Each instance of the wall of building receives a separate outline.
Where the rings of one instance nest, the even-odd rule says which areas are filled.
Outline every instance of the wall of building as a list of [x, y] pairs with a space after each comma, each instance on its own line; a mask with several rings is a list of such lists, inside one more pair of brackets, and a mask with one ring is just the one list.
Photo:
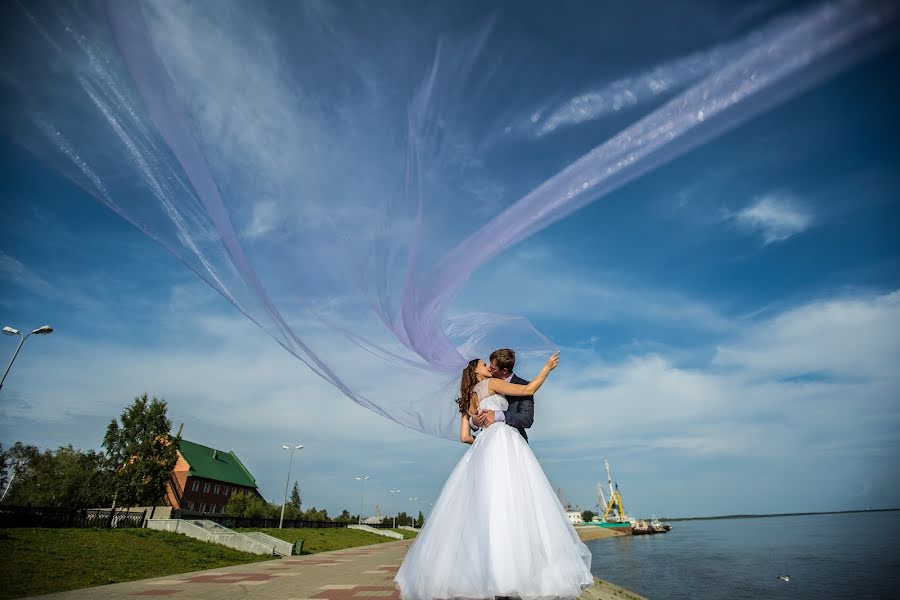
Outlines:
[[186, 480], [184, 491], [182, 497], [182, 504], [180, 508], [187, 510], [212, 514], [222, 514], [227, 501], [233, 493], [240, 492], [256, 494], [254, 489], [223, 482], [190, 476]]
[[[188, 477], [190, 467], [179, 452], [177, 461], [172, 473], [174, 481], [170, 481], [166, 489], [166, 499], [168, 504], [175, 508], [184, 508], [179, 500], [184, 492]], [[177, 490], [173, 490], [173, 484], [177, 486]]]

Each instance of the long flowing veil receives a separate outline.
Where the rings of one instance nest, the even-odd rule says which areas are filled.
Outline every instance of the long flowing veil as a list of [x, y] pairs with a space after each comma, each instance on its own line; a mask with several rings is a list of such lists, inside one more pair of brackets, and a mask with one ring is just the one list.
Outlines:
[[[510, 346], [536, 365], [554, 346], [522, 316], [503, 314], [502, 306], [460, 306], [459, 293], [488, 262], [549, 225], [689, 149], [818, 83], [897, 40], [897, 5], [892, 2], [853, 0], [801, 4], [774, 1], [740, 9], [706, 2], [696, 12], [657, 4], [627, 8], [576, 3], [296, 2], [107, 2], [10, 2], [3, 5], [2, 131], [171, 252], [316, 374], [356, 402], [407, 427], [442, 437], [455, 437], [454, 379], [469, 358]], [[398, 372], [396, 389], [369, 389], [366, 369], [390, 367]], [[529, 291], [525, 287], [485, 297]]]

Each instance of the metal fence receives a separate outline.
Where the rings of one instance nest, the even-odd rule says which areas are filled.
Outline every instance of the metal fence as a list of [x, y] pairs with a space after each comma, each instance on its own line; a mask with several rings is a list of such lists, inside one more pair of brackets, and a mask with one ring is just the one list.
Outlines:
[[18, 528], [22, 527], [39, 528], [138, 528], [142, 527], [146, 516], [146, 510], [132, 511], [126, 509], [79, 509], [56, 507], [0, 506], [0, 528]]

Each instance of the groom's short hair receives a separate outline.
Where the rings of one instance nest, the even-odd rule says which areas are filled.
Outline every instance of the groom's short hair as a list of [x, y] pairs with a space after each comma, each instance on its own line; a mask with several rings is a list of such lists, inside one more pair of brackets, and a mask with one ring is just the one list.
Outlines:
[[489, 358], [490, 362], [494, 363], [498, 369], [506, 369], [512, 372], [515, 365], [515, 352], [510, 349], [498, 349], [491, 354]]

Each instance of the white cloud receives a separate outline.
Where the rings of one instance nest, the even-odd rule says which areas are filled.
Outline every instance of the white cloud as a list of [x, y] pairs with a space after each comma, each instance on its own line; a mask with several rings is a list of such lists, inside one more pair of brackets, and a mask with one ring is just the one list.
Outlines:
[[277, 213], [277, 205], [273, 202], [262, 201], [254, 203], [251, 218], [249, 224], [243, 233], [244, 237], [251, 238], [256, 238], [272, 232], [278, 224]]
[[730, 217], [740, 226], [761, 235], [765, 244], [783, 241], [795, 235], [803, 232], [813, 225], [814, 221], [812, 214], [785, 195], [779, 194], [771, 194], [760, 198]]
[[714, 364], [748, 370], [757, 374], [773, 377], [793, 377], [820, 374], [836, 377], [859, 378], [874, 378], [893, 375], [893, 367], [900, 363], [900, 344], [897, 339], [900, 328], [900, 291], [874, 297], [838, 299], [816, 302], [787, 311], [751, 327], [739, 341], [717, 347]]
[[20, 261], [4, 252], [0, 251], [0, 279], [21, 287], [36, 295], [48, 298], [53, 297], [57, 293], [54, 287], [42, 277], [28, 268]]

